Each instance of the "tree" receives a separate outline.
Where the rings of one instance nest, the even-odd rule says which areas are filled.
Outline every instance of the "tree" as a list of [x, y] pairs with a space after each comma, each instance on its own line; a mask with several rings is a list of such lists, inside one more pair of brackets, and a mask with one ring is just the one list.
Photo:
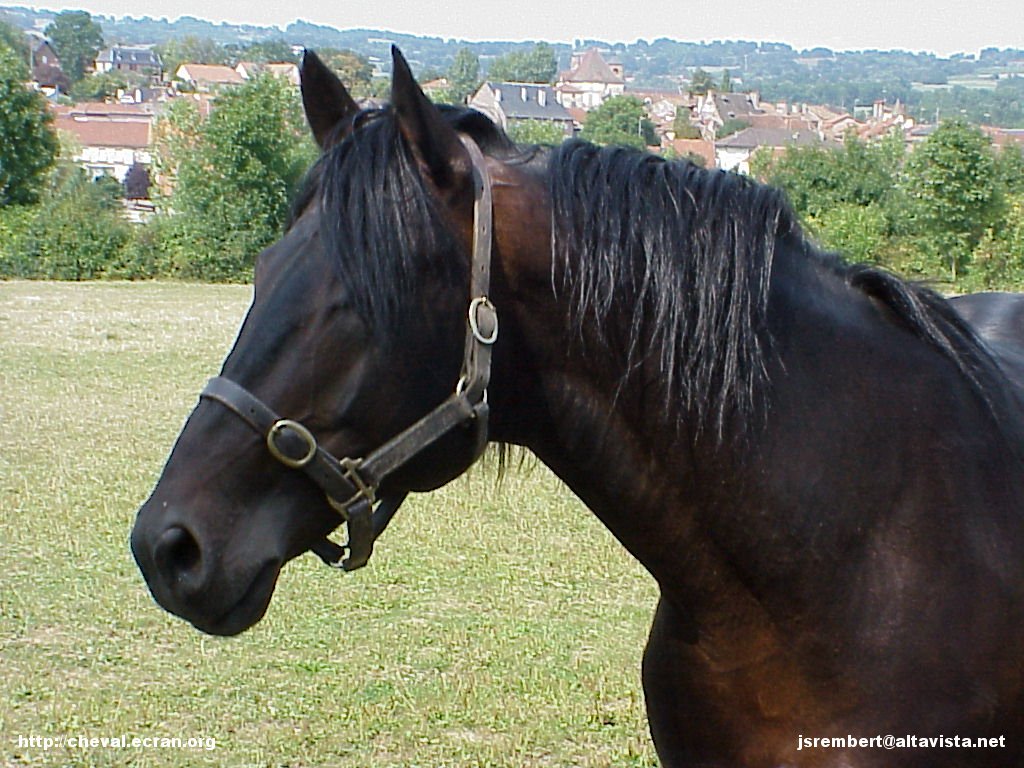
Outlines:
[[179, 98], [170, 101], [154, 125], [152, 179], [157, 188], [157, 197], [162, 203], [176, 185], [180, 164], [189, 157], [193, 157], [199, 143], [203, 123], [198, 107], [192, 100]]
[[751, 165], [755, 175], [784, 189], [797, 212], [803, 218], [821, 218], [830, 210], [841, 205], [867, 206], [874, 205], [887, 210], [895, 193], [904, 155], [902, 136], [896, 133], [880, 141], [868, 144], [859, 140], [851, 134], [840, 149], [823, 146], [790, 147], [778, 158], [768, 151], [757, 153]]
[[30, 57], [29, 46], [26, 36], [19, 30], [5, 22], [0, 21], [0, 49], [6, 47], [10, 49], [20, 61], [28, 62]]
[[691, 80], [691, 85], [690, 89], [692, 93], [702, 95], [707, 94], [710, 89], [715, 85], [710, 74], [701, 68], [698, 67], [693, 73]]
[[191, 153], [179, 159], [177, 185], [171, 201], [180, 242], [186, 245], [176, 256], [177, 268], [182, 276], [209, 279], [248, 279], [255, 254], [279, 236], [299, 180], [317, 154], [304, 122], [296, 90], [278, 78], [265, 75], [218, 96], [216, 109], [201, 129]]
[[447, 76], [453, 99], [457, 103], [464, 103], [465, 99], [476, 89], [479, 83], [479, 58], [469, 48], [463, 47], [458, 50], [452, 65], [448, 71]]
[[82, 78], [87, 70], [91, 67], [104, 43], [102, 28], [94, 21], [89, 13], [84, 11], [65, 11], [58, 14], [52, 23], [46, 27], [45, 34], [51, 41], [55, 51], [60, 58], [63, 69], [73, 84]]
[[729, 71], [727, 68], [723, 70], [720, 88], [721, 93], [732, 93], [732, 85], [731, 76]]
[[1006, 193], [1013, 195], [1024, 195], [1024, 148], [1016, 145], [1006, 145], [999, 150], [996, 156], [996, 168], [998, 177]]
[[537, 43], [531, 52], [522, 52], [514, 51], [498, 57], [492, 63], [488, 71], [488, 79], [495, 81], [551, 84], [557, 73], [557, 59], [551, 46], [546, 43]]
[[532, 120], [519, 120], [509, 124], [507, 132], [510, 138], [516, 143], [531, 145], [557, 145], [566, 139], [566, 134], [562, 127], [552, 121]]
[[261, 63], [272, 62], [287, 62], [296, 60], [291, 46], [283, 39], [256, 42], [243, 46], [225, 46], [225, 52], [231, 64], [236, 64], [241, 61]]
[[679, 108], [673, 122], [673, 129], [676, 139], [701, 139], [701, 134], [699, 127], [692, 123], [690, 117], [690, 110], [686, 108]]
[[847, 203], [840, 203], [820, 213], [818, 217], [808, 220], [810, 231], [824, 247], [839, 252], [849, 260], [860, 263], [884, 261], [889, 235], [886, 213], [879, 205], [859, 205]]
[[172, 38], [166, 42], [154, 47], [154, 51], [159, 55], [167, 77], [172, 78], [179, 67], [184, 63], [225, 64], [230, 60], [226, 49], [213, 40], [190, 35], [180, 38]]
[[1024, 290], [1024, 194], [1008, 198], [1005, 219], [999, 227], [986, 233], [972, 255], [971, 268], [966, 286], [971, 290]]
[[995, 225], [1003, 212], [1003, 192], [996, 173], [996, 164], [989, 139], [978, 129], [959, 121], [949, 121], [942, 124], [907, 160], [902, 188], [910, 204], [911, 225], [920, 244], [955, 282], [967, 264], [971, 253], [988, 229]]
[[335, 72], [353, 95], [358, 98], [374, 95], [372, 91], [373, 85], [373, 67], [367, 58], [350, 50], [343, 50], [327, 48], [317, 52], [322, 61]]
[[616, 96], [605, 101], [601, 106], [589, 113], [581, 137], [598, 144], [632, 146], [640, 148], [656, 143], [653, 124], [646, 118], [643, 102], [632, 96]]
[[72, 85], [70, 92], [71, 97], [77, 101], [102, 101], [114, 98], [120, 91], [144, 84], [147, 78], [137, 73], [128, 71], [113, 70], [97, 74], [80, 80]]
[[44, 99], [41, 95], [26, 88], [27, 67], [7, 47], [0, 47], [0, 206], [15, 204], [31, 204], [38, 200], [42, 181], [47, 170], [53, 165], [58, 153], [58, 140], [51, 126], [52, 120]]

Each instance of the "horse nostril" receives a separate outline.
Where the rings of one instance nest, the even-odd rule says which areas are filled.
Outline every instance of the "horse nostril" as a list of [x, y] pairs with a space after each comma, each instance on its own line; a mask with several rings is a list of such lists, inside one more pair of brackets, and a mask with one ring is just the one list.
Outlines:
[[197, 567], [201, 559], [201, 551], [198, 543], [193, 535], [183, 527], [177, 526], [171, 526], [159, 537], [154, 550], [154, 558], [157, 568], [171, 586], [186, 579]]

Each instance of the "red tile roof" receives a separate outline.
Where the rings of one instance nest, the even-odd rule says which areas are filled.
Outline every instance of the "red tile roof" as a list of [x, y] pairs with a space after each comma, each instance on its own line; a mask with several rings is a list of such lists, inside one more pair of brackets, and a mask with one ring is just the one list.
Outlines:
[[83, 147], [106, 147], [140, 149], [147, 149], [150, 145], [150, 124], [145, 122], [133, 122], [102, 120], [76, 119], [70, 116], [58, 115], [53, 123], [57, 129], [66, 131], [74, 135]]
[[702, 139], [675, 139], [670, 143], [672, 148], [680, 157], [692, 154], [703, 158], [705, 162], [705, 167], [710, 169], [716, 167], [716, 161], [715, 148], [713, 143]]

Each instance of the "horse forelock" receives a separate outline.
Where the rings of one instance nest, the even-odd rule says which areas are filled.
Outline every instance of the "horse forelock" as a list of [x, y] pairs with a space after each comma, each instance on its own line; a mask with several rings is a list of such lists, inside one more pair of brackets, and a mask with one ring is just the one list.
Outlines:
[[[313, 204], [319, 205], [321, 238], [341, 276], [354, 307], [381, 341], [391, 339], [404, 314], [417, 304], [412, 300], [427, 275], [450, 281], [459, 280], [469, 268], [454, 256], [456, 240], [439, 208], [438, 202], [423, 180], [390, 106], [365, 110], [355, 117], [348, 135], [325, 152], [310, 170], [292, 209], [292, 221]], [[442, 106], [439, 112], [452, 127], [474, 139], [485, 153], [505, 157], [515, 152], [515, 146], [490, 120], [472, 109]]]

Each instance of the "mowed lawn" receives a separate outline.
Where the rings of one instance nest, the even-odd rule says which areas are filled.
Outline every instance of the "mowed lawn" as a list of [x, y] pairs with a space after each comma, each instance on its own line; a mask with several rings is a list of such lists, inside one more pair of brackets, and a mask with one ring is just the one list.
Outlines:
[[[412, 498], [380, 541], [370, 565], [355, 574], [336, 573], [308, 554], [286, 565], [266, 619], [236, 639], [208, 638], [154, 604], [128, 550], [129, 529], [205, 379], [217, 373], [251, 297], [250, 287], [155, 284], [0, 283], [0, 765], [95, 766], [655, 766], [645, 722], [639, 664], [656, 594], [652, 581], [565, 487], [534, 460], [497, 482], [493, 461], [435, 493]], [[28, 738], [212, 738], [216, 749], [25, 747]]]

